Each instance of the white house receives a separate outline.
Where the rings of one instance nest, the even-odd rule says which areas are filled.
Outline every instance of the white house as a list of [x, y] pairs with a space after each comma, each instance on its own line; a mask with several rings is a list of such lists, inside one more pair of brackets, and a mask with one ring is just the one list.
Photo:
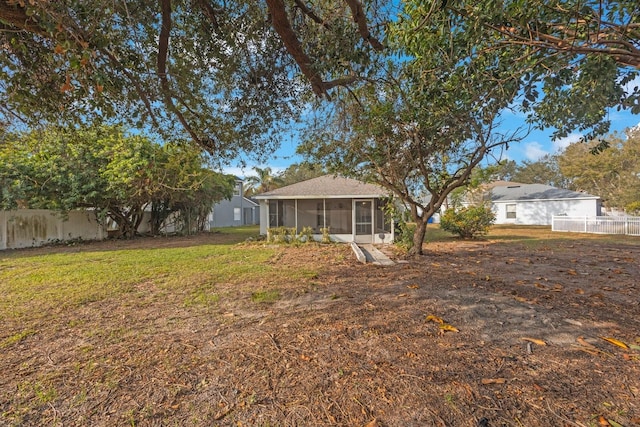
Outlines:
[[492, 208], [496, 216], [496, 224], [551, 225], [553, 215], [580, 216], [587, 216], [591, 217], [601, 215], [601, 201], [600, 197], [584, 193], [567, 190], [541, 184], [524, 184], [501, 182], [492, 186], [484, 196], [484, 199], [491, 202]]
[[383, 208], [390, 193], [382, 187], [339, 176], [325, 175], [254, 196], [260, 205], [260, 234], [267, 234], [268, 227], [294, 227], [300, 232], [303, 227], [312, 227], [315, 240], [322, 238], [322, 229], [328, 227], [330, 235], [333, 241], [364, 243], [389, 243], [393, 241], [393, 228], [391, 219], [386, 215]]
[[210, 227], [226, 227], [258, 224], [259, 220], [259, 204], [243, 196], [244, 192], [243, 185], [243, 180], [236, 178], [236, 184], [231, 199], [221, 201], [215, 204], [209, 216], [209, 223]]

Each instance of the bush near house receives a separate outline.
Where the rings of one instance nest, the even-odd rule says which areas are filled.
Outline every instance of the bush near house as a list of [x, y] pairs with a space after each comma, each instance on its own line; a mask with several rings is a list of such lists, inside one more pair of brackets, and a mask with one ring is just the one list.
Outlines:
[[496, 217], [490, 207], [482, 205], [483, 206], [471, 206], [458, 209], [448, 209], [441, 218], [440, 227], [444, 230], [454, 234], [458, 234], [461, 238], [473, 238], [482, 235], [486, 235], [490, 227], [495, 221]]

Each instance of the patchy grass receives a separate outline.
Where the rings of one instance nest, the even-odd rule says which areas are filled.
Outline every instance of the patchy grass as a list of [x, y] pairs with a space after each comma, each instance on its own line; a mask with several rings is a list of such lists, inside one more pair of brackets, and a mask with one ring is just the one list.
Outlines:
[[[585, 233], [553, 232], [550, 226], [508, 225], [493, 225], [487, 235], [475, 240], [480, 241], [496, 241], [516, 243], [520, 243], [534, 248], [540, 246], [552, 246], [558, 242], [577, 239], [582, 240], [592, 240], [595, 242], [618, 243], [622, 244], [639, 245], [640, 239], [638, 236], [616, 235], [608, 235]], [[426, 246], [430, 243], [454, 242], [462, 240], [458, 237], [439, 228], [439, 224], [429, 224], [427, 230], [425, 240]]]
[[0, 349], [7, 347], [20, 342], [31, 335], [35, 335], [37, 332], [31, 329], [21, 331], [9, 336], [0, 342]]
[[253, 292], [251, 296], [251, 300], [256, 303], [272, 303], [280, 299], [280, 292], [277, 290], [262, 290], [260, 291]]
[[[108, 426], [115, 425], [296, 425], [383, 426], [430, 425], [472, 426], [575, 425], [640, 425], [640, 335], [637, 279], [640, 275], [640, 239], [555, 233], [544, 227], [494, 227], [488, 237], [473, 241], [460, 240], [429, 225], [427, 255], [385, 268], [357, 263], [347, 245], [278, 246], [243, 242], [258, 229], [229, 229], [197, 236], [119, 241], [0, 253], [0, 416], [1, 426], [77, 425]], [[453, 334], [426, 320], [432, 314], [459, 329]], [[601, 338], [609, 336], [627, 344], [625, 349]], [[546, 345], [530, 345], [529, 336]]]
[[35, 317], [55, 309], [65, 309], [106, 299], [129, 295], [134, 299], [151, 286], [169, 292], [178, 292], [187, 294], [182, 298], [185, 304], [211, 304], [219, 300], [220, 296], [213, 290], [217, 284], [242, 285], [246, 283], [276, 282], [280, 280], [310, 279], [318, 274], [314, 270], [290, 268], [275, 264], [282, 249], [257, 245], [234, 246], [256, 232], [256, 227], [239, 227], [228, 232], [211, 234], [211, 238], [220, 240], [212, 244], [202, 244], [184, 247], [153, 247], [153, 239], [142, 248], [96, 250], [95, 245], [88, 245], [91, 251], [34, 254], [30, 251], [17, 251], [0, 260], [0, 319], [11, 317]]

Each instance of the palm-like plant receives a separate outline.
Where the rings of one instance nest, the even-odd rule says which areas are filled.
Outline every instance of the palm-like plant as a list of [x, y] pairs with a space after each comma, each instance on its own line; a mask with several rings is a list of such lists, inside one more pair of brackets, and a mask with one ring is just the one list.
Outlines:
[[267, 192], [276, 189], [282, 185], [282, 179], [278, 176], [273, 174], [273, 171], [271, 167], [260, 168], [254, 165], [253, 169], [256, 175], [246, 177], [245, 182], [247, 189], [247, 193], [255, 194]]

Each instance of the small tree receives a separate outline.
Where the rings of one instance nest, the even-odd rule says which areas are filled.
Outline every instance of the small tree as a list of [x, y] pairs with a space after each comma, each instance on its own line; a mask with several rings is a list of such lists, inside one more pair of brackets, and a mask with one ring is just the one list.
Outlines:
[[462, 208], [458, 210], [454, 209], [448, 209], [441, 218], [440, 227], [444, 230], [454, 234], [458, 234], [461, 238], [474, 238], [480, 235], [486, 235], [490, 227], [495, 222], [496, 216], [490, 207], [482, 205], [480, 206], [471, 206]]

